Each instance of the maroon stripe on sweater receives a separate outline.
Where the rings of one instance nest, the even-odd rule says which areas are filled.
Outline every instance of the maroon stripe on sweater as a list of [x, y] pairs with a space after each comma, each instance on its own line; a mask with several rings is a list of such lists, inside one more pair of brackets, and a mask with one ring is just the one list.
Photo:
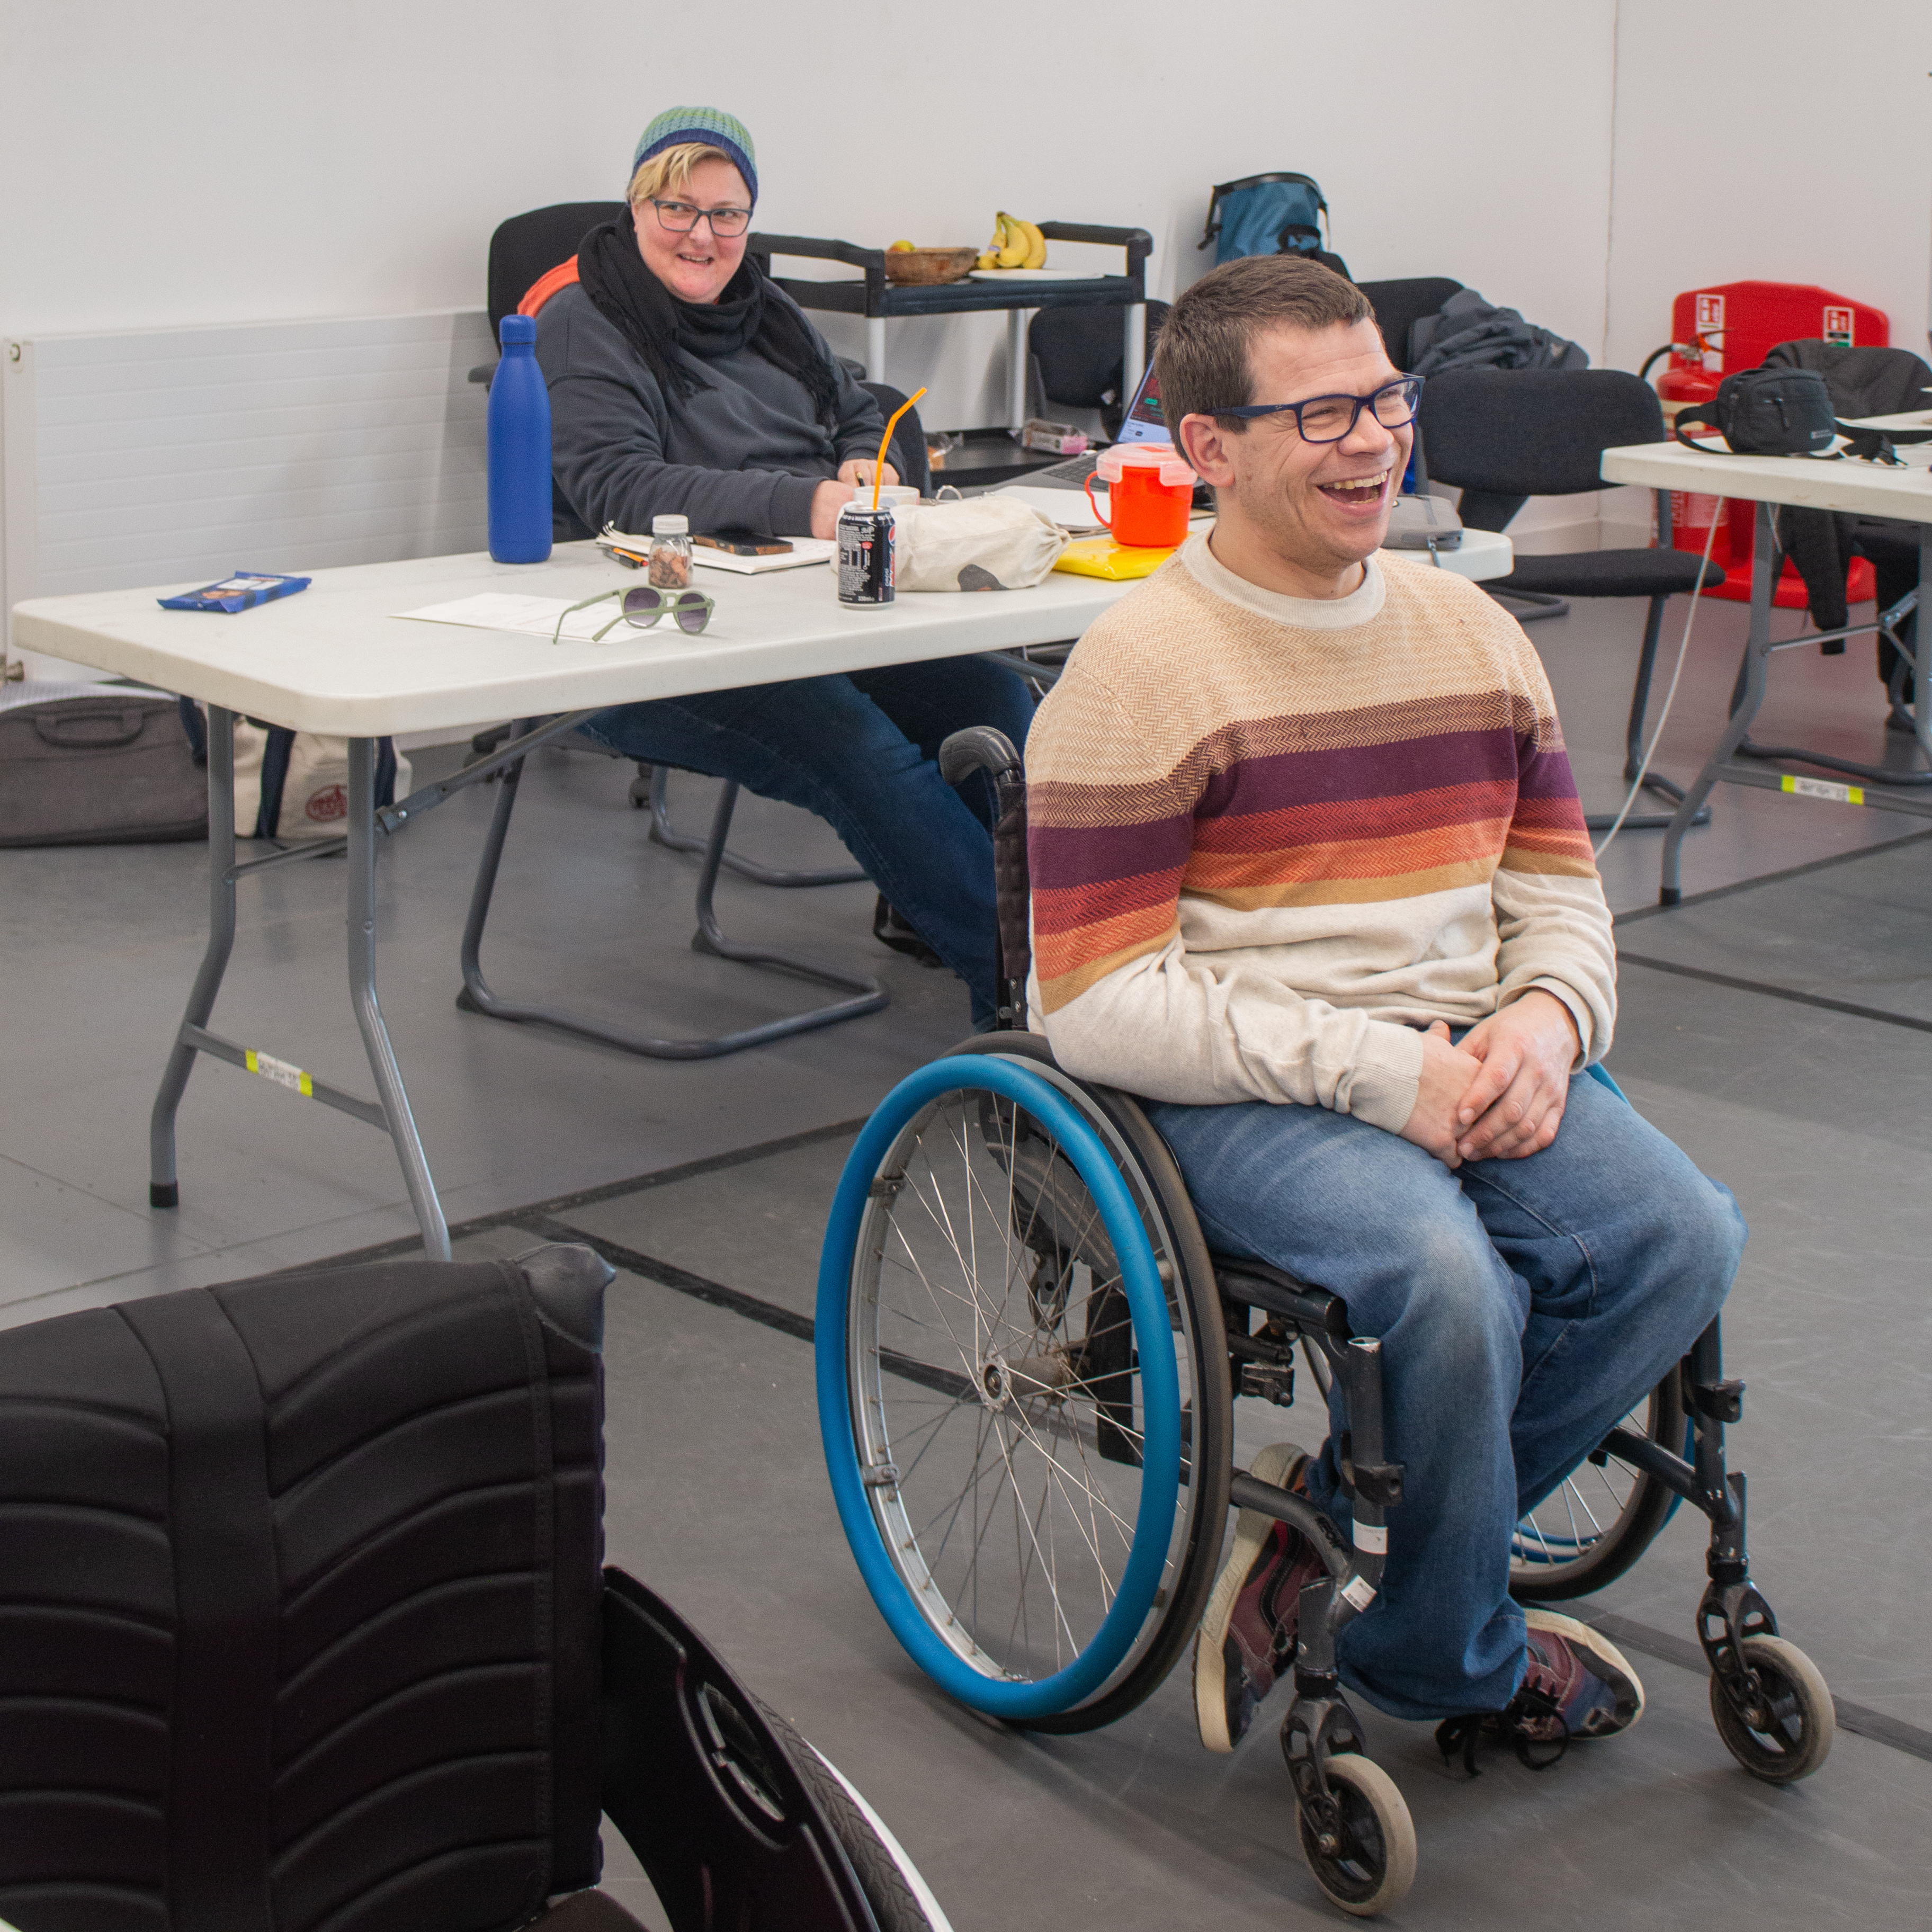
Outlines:
[[1192, 818], [1178, 814], [1156, 821], [1075, 828], [1029, 826], [1028, 860], [1032, 884], [1038, 890], [1052, 890], [1150, 873], [1167, 873], [1177, 880], [1193, 844], [1196, 826]]
[[1204, 818], [1274, 811], [1313, 802], [1383, 797], [1486, 781], [1515, 784], [1519, 765], [1519, 740], [1513, 731], [1497, 730], [1446, 734], [1394, 743], [1303, 751], [1247, 759], [1208, 779], [1196, 810]]

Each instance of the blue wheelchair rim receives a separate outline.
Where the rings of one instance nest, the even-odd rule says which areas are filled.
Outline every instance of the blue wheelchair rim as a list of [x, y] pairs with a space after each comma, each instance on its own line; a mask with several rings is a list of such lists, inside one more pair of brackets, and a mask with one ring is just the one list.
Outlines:
[[[1127, 1656], [1153, 1606], [1167, 1556], [1180, 1489], [1180, 1391], [1166, 1296], [1138, 1213], [1103, 1141], [1059, 1089], [1023, 1064], [979, 1055], [958, 1055], [928, 1064], [899, 1083], [874, 1112], [849, 1156], [834, 1197], [822, 1252], [816, 1305], [815, 1373], [822, 1440], [835, 1501], [863, 1581], [888, 1626], [913, 1660], [957, 1700], [992, 1716], [1016, 1720], [1046, 1717], [1073, 1708], [1099, 1690]], [[871, 1184], [886, 1152], [922, 1108], [947, 1093], [986, 1090], [1024, 1106], [1051, 1132], [1093, 1196], [1120, 1268], [1138, 1359], [1144, 1420], [1140, 1496], [1131, 1550], [1113, 1600], [1090, 1643], [1052, 1676], [1031, 1681], [988, 1676], [974, 1669], [932, 1629], [886, 1552], [862, 1483], [852, 1422], [848, 1358], [850, 1275]]]

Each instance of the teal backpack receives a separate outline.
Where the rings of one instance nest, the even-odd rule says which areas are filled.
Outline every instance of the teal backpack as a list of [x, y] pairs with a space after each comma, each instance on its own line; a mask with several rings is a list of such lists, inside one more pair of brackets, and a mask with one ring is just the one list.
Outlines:
[[1305, 174], [1270, 172], [1214, 187], [1201, 247], [1216, 243], [1216, 266], [1244, 256], [1281, 253], [1301, 254], [1347, 277], [1346, 265], [1324, 247], [1323, 224], [1329, 209], [1318, 183]]

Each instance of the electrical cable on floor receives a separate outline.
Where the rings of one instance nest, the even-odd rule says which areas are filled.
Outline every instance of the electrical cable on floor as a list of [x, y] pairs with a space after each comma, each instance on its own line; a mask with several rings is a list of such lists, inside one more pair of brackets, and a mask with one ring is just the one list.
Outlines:
[[1687, 656], [1695, 614], [1703, 586], [1703, 579], [1712, 554], [1721, 506], [1712, 515], [1701, 561], [1698, 580], [1693, 590], [1676, 664], [1658, 722], [1622, 806], [1600, 842], [1593, 849], [1593, 859], [1600, 860], [1618, 834], [1642, 789], [1654, 754], [1666, 725]]

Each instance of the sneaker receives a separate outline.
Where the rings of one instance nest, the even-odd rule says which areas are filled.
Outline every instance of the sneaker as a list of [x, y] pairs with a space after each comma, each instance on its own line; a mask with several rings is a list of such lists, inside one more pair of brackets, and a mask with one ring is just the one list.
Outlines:
[[[1299, 1532], [1258, 1511], [1244, 1510], [1238, 1514], [1232, 1551], [1218, 1576], [1196, 1636], [1193, 1688], [1201, 1742], [1212, 1752], [1228, 1754], [1243, 1736], [1282, 1670], [1292, 1662], [1295, 1647], [1299, 1593], [1306, 1583], [1326, 1573], [1323, 1560]], [[1258, 1480], [1283, 1487], [1297, 1486], [1309, 1456], [1292, 1442], [1264, 1448], [1255, 1458], [1251, 1472]]]
[[1642, 1714], [1645, 1699], [1641, 1684], [1627, 1660], [1602, 1634], [1576, 1619], [1544, 1610], [1526, 1610], [1526, 1668], [1517, 1692], [1506, 1709], [1448, 1720], [1436, 1727], [1436, 1740], [1447, 1765], [1460, 1755], [1467, 1774], [1475, 1776], [1478, 1744], [1489, 1736], [1513, 1742], [1520, 1761], [1530, 1769], [1546, 1769], [1561, 1758], [1571, 1739], [1611, 1736], [1633, 1726]]
[[1526, 1610], [1527, 1667], [1516, 1700], [1526, 1706], [1516, 1726], [1534, 1742], [1612, 1736], [1633, 1727], [1641, 1716], [1646, 1697], [1641, 1684], [1629, 1662], [1603, 1634], [1575, 1618], [1534, 1608]]

